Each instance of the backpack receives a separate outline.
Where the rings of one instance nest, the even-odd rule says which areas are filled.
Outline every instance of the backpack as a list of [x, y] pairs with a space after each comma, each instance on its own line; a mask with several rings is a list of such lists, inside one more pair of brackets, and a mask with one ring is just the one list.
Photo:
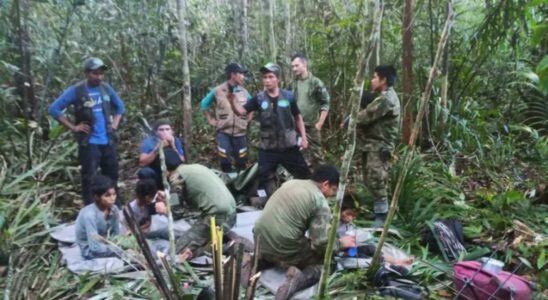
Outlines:
[[406, 268], [393, 266], [392, 268], [381, 266], [374, 275], [374, 283], [378, 288], [379, 294], [384, 297], [388, 296], [400, 299], [411, 300], [417, 300], [424, 299], [425, 296], [422, 289], [418, 283], [405, 277], [408, 272]]
[[427, 228], [422, 232], [423, 237], [422, 239], [424, 244], [428, 245], [434, 252], [441, 252], [442, 255], [447, 262], [457, 261], [460, 256], [468, 254], [464, 246], [464, 240], [462, 224], [459, 220], [437, 220], [432, 222], [427, 222]]
[[503, 300], [509, 299], [518, 300], [528, 300], [532, 298], [533, 284], [522, 277], [508, 272], [502, 271], [495, 273], [485, 269], [481, 263], [477, 261], [464, 261], [455, 264], [454, 269], [454, 283], [457, 294], [455, 299], [482, 300], [494, 300], [498, 299]]

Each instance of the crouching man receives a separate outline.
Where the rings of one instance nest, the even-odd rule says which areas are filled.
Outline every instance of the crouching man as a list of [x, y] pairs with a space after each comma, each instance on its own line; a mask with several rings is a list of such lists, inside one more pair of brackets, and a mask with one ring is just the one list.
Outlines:
[[[166, 156], [166, 166], [169, 173], [169, 179], [172, 189], [176, 191], [185, 202], [200, 212], [200, 217], [176, 242], [176, 250], [181, 260], [187, 260], [197, 255], [199, 250], [211, 240], [210, 217], [215, 217], [217, 226], [222, 226], [227, 238], [241, 243], [244, 239], [229, 230], [236, 224], [236, 203], [234, 198], [222, 180], [214, 173], [206, 167], [198, 164], [181, 164], [180, 160], [173, 156]], [[252, 244], [248, 240], [246, 244]], [[253, 248], [248, 245], [247, 248]]]
[[[275, 299], [288, 299], [298, 291], [313, 285], [319, 280], [321, 273], [321, 266], [326, 249], [331, 218], [331, 212], [326, 198], [334, 196], [337, 190], [339, 181], [339, 173], [334, 166], [322, 165], [317, 168], [312, 175], [310, 180], [292, 180], [285, 183], [273, 194], [267, 203], [261, 216], [257, 221], [254, 228], [255, 240], [259, 242], [259, 270], [274, 265], [288, 267], [284, 284], [278, 289]], [[335, 246], [335, 251], [341, 248], [356, 247], [355, 236], [345, 236], [338, 240]], [[308, 236], [305, 235], [308, 230]]]

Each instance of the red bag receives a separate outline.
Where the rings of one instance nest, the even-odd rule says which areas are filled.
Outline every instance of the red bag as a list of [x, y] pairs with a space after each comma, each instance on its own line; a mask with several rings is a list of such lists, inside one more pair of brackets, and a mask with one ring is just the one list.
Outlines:
[[532, 298], [532, 292], [531, 283], [522, 277], [508, 272], [502, 271], [496, 274], [488, 270], [481, 269], [483, 263], [476, 261], [465, 261], [454, 264], [454, 280], [455, 288], [458, 294], [456, 299], [483, 300], [494, 300], [498, 299], [503, 300], [511, 299], [516, 300], [528, 300]]

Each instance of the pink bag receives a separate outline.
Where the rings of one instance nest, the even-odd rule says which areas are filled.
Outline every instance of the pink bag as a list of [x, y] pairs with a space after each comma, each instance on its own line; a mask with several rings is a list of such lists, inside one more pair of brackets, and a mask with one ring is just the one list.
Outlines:
[[503, 300], [511, 299], [516, 300], [528, 300], [532, 298], [532, 292], [531, 283], [522, 277], [508, 272], [502, 271], [495, 273], [487, 270], [481, 269], [483, 263], [476, 261], [465, 261], [454, 264], [454, 282], [457, 293], [459, 293], [457, 299], [484, 300], [494, 300], [498, 299]]

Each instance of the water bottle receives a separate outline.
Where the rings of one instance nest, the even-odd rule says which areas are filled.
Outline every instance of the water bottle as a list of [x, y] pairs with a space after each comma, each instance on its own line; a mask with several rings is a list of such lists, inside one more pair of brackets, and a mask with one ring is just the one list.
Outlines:
[[[350, 257], [356, 257], [357, 255], [357, 247], [351, 247], [347, 249], [347, 255]], [[353, 230], [348, 230], [350, 231], [346, 231], [345, 235], [350, 236], [354, 236], [355, 239], [356, 235], [356, 232]]]

